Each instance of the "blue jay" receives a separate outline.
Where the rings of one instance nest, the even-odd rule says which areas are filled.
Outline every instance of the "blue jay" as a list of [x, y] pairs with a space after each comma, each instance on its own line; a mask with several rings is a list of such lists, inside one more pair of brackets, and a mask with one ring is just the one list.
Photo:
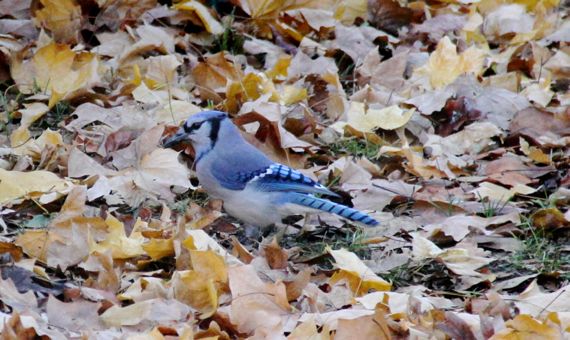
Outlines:
[[175, 134], [163, 141], [163, 147], [169, 147], [184, 142], [190, 143], [195, 151], [195, 162], [197, 176], [201, 184], [211, 197], [222, 199], [226, 212], [248, 224], [263, 227], [279, 222], [285, 216], [320, 210], [338, 215], [349, 220], [361, 223], [368, 226], [377, 226], [379, 222], [367, 215], [354, 209], [314, 196], [316, 194], [339, 196], [298, 171], [272, 161], [260, 151], [245, 140], [226, 113], [218, 111], [203, 111], [188, 118]]

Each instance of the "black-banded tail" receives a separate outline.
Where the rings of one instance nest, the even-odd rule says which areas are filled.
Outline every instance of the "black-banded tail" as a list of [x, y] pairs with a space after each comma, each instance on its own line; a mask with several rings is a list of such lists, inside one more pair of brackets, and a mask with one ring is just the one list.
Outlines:
[[307, 207], [331, 213], [336, 214], [346, 219], [364, 224], [368, 226], [376, 226], [380, 223], [370, 216], [355, 209], [347, 207], [343, 205], [332, 202], [328, 200], [307, 195], [301, 194], [295, 194], [293, 197], [293, 203]]

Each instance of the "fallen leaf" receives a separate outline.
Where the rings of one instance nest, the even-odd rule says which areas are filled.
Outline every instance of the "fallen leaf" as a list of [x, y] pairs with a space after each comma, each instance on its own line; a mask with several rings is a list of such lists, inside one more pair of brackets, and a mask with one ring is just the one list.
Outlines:
[[228, 270], [229, 282], [232, 298], [230, 317], [232, 323], [236, 325], [239, 331], [248, 334], [279, 329], [283, 326], [290, 313], [290, 307], [287, 300], [285, 287], [282, 282], [274, 283], [265, 283], [260, 279], [251, 265], [231, 267]]
[[550, 164], [551, 162], [551, 157], [550, 155], [546, 154], [540, 149], [534, 146], [530, 146], [530, 145], [525, 139], [521, 138], [520, 137], [519, 142], [519, 143], [521, 147], [521, 151], [535, 162], [541, 164]]
[[347, 320], [343, 319], [339, 320], [335, 336], [334, 338], [345, 340], [353, 339], [355, 334], [367, 339], [390, 339], [392, 333], [389, 328], [386, 320], [387, 316], [385, 311], [380, 308], [377, 308], [373, 316], [364, 316], [359, 318]]
[[272, 269], [283, 269], [287, 268], [288, 262], [287, 263], [288, 258], [288, 254], [286, 250], [282, 249], [277, 242], [275, 237], [272, 242], [264, 247], [265, 256], [269, 266]]
[[359, 296], [370, 291], [371, 289], [378, 290], [390, 290], [391, 284], [379, 277], [369, 268], [353, 253], [343, 249], [339, 250], [333, 250], [329, 248], [327, 251], [332, 255], [335, 261], [335, 264], [340, 270], [331, 277], [331, 283], [336, 283], [346, 279], [350, 287], [355, 294]]
[[100, 315], [100, 319], [108, 326], [115, 327], [141, 325], [152, 325], [158, 323], [187, 320], [188, 316], [191, 311], [190, 307], [176, 300], [160, 299], [151, 299], [144, 301], [135, 303], [125, 307], [113, 306]]
[[29, 309], [33, 310], [38, 307], [37, 301], [33, 291], [30, 290], [24, 293], [20, 293], [14, 283], [11, 279], [5, 279], [0, 278], [0, 298], [2, 302], [11, 307], [17, 311], [23, 311]]
[[551, 231], [555, 231], [561, 229], [570, 227], [570, 221], [566, 220], [565, 215], [561, 211], [556, 208], [545, 208], [535, 211], [530, 217], [534, 227], [539, 229]]
[[427, 64], [415, 70], [414, 74], [420, 76], [427, 76], [432, 87], [436, 89], [439, 89], [454, 82], [461, 74], [468, 73], [477, 75], [482, 72], [483, 62], [486, 53], [484, 51], [472, 46], [461, 54], [457, 54], [456, 47], [446, 35], [444, 38], [440, 40], [435, 51], [430, 56]]
[[486, 36], [494, 41], [499, 41], [508, 34], [517, 33], [528, 33], [532, 30], [534, 22], [534, 18], [526, 12], [525, 8], [518, 4], [507, 4], [499, 7], [494, 11], [486, 16], [483, 25], [483, 31]]
[[100, 321], [98, 311], [102, 304], [82, 300], [65, 303], [58, 300], [54, 297], [50, 296], [47, 302], [47, 316], [50, 320], [50, 324], [56, 327], [60, 327], [62, 329], [78, 332], [89, 330], [94, 330], [103, 329], [103, 325]]
[[48, 203], [60, 197], [71, 189], [72, 185], [70, 181], [61, 178], [51, 172], [39, 170], [27, 172], [13, 171], [8, 171], [0, 168], [0, 204], [14, 203], [19, 200], [32, 199], [36, 199], [40, 202], [44, 203]]
[[504, 340], [516, 338], [517, 339], [535, 339], [539, 340], [556, 339], [560, 339], [561, 335], [560, 330], [550, 326], [525, 314], [520, 314], [513, 319], [505, 322], [506, 329], [500, 331], [490, 338], [496, 340]]
[[98, 252], [103, 253], [108, 250], [111, 251], [113, 259], [127, 259], [145, 254], [143, 247], [144, 238], [142, 236], [135, 226], [130, 236], [126, 236], [124, 225], [118, 219], [109, 214], [105, 221], [108, 228], [108, 233], [103, 241], [96, 243], [90, 244], [90, 252]]
[[317, 340], [331, 340], [330, 332], [327, 327], [323, 327], [323, 329], [319, 330], [316, 323], [314, 319], [310, 319], [301, 323], [291, 332], [287, 338], [289, 340], [302, 340], [306, 339]]
[[43, 103], [39, 102], [28, 104], [24, 104], [25, 108], [18, 111], [19, 114], [21, 115], [20, 128], [27, 128], [34, 122], [40, 118], [49, 111], [49, 107]]
[[348, 119], [346, 123], [358, 130], [364, 132], [373, 132], [375, 129], [380, 128], [386, 130], [393, 130], [403, 126], [410, 120], [415, 110], [412, 109], [406, 110], [401, 109], [396, 105], [380, 109], [366, 108], [365, 103], [356, 102], [352, 102], [348, 114]]
[[223, 34], [224, 30], [223, 26], [215, 19], [206, 6], [195, 0], [191, 0], [178, 3], [174, 6], [175, 9], [189, 11], [196, 14], [199, 17], [207, 31], [213, 34]]
[[76, 43], [78, 39], [78, 34], [81, 28], [82, 21], [81, 8], [75, 0], [39, 0], [43, 8], [35, 11], [35, 19], [38, 25], [51, 31], [56, 41], [62, 43]]
[[52, 107], [61, 100], [69, 100], [89, 89], [99, 81], [98, 69], [99, 63], [97, 56], [89, 52], [75, 52], [71, 50], [70, 46], [61, 44], [52, 43], [37, 50], [35, 54], [31, 60], [23, 61], [17, 58], [12, 62], [11, 69], [12, 76], [21, 91], [26, 92], [32, 91], [33, 85], [38, 86], [50, 95], [50, 100], [48, 106]]
[[479, 187], [471, 192], [481, 198], [488, 198], [495, 201], [504, 202], [508, 201], [517, 194], [521, 194], [526, 195], [530, 194], [536, 191], [537, 189], [521, 184], [517, 184], [510, 189], [507, 189], [501, 186], [488, 182], [484, 182], [479, 185]]
[[181, 271], [174, 275], [173, 282], [174, 293], [177, 299], [190, 305], [201, 313], [200, 317], [204, 319], [211, 317], [216, 311], [218, 307], [219, 296], [225, 289], [227, 284], [228, 278], [227, 268], [225, 262], [221, 256], [210, 250], [206, 251], [190, 250], [190, 256], [193, 270], [189, 271]]
[[155, 261], [165, 257], [174, 255], [175, 253], [173, 239], [161, 239], [153, 238], [148, 242], [143, 244], [142, 247], [145, 252]]

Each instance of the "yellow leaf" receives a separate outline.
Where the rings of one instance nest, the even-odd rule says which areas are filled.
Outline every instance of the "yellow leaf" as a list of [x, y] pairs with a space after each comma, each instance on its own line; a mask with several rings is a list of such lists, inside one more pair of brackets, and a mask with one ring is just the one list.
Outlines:
[[181, 272], [173, 279], [173, 285], [177, 299], [182, 301], [197, 309], [202, 313], [201, 318], [211, 317], [218, 307], [218, 294], [227, 284], [228, 279], [227, 268], [225, 263], [222, 257], [211, 250], [203, 251], [191, 250], [190, 254], [193, 270]]
[[174, 274], [173, 281], [174, 292], [176, 299], [185, 303], [196, 309], [201, 313], [200, 318], [207, 318], [214, 314], [218, 306], [218, 295], [214, 284], [214, 280], [206, 277], [200, 273], [195, 271], [179, 271]]
[[435, 51], [431, 54], [427, 64], [417, 69], [415, 73], [421, 76], [423, 75], [428, 77], [431, 84], [436, 89], [441, 88], [453, 82], [460, 75], [466, 73], [473, 73], [477, 75], [482, 71], [483, 63], [486, 52], [473, 46], [472, 46], [460, 55], [457, 54], [456, 47], [446, 35], [439, 42]]
[[393, 130], [403, 126], [410, 120], [416, 109], [402, 110], [396, 105], [380, 109], [367, 109], [365, 103], [359, 102], [352, 102], [348, 112], [348, 118], [347, 123], [354, 128], [363, 132], [371, 132], [377, 128], [381, 128], [387, 130]]
[[357, 295], [362, 295], [368, 293], [370, 289], [381, 291], [390, 290], [391, 284], [378, 276], [359, 259], [355, 254], [344, 249], [338, 250], [333, 250], [329, 248], [327, 250], [333, 257], [335, 261], [335, 265], [341, 270], [334, 274], [330, 279], [333, 284], [342, 280], [346, 280], [348, 283], [352, 291]]
[[285, 86], [283, 93], [281, 95], [281, 100], [280, 100], [283, 105], [291, 105], [295, 103], [299, 102], [307, 98], [308, 94], [306, 88], [299, 88], [294, 86], [288, 85], [290, 86]]
[[36, 140], [32, 139], [27, 128], [20, 127], [11, 133], [11, 144], [13, 148], [13, 152], [18, 155], [27, 155], [39, 161], [43, 150], [47, 147], [55, 147], [60, 145], [64, 145], [63, 139], [59, 132], [48, 129], [43, 132]]
[[47, 252], [48, 246], [52, 241], [48, 240], [49, 235], [47, 230], [29, 230], [24, 233], [20, 235], [16, 238], [15, 244], [22, 248], [23, 251], [29, 256], [37, 259], [43, 262], [47, 262]]
[[20, 90], [27, 92], [32, 90], [34, 85], [50, 94], [50, 100], [48, 105], [51, 109], [60, 99], [70, 99], [77, 95], [79, 90], [87, 90], [99, 80], [97, 69], [99, 65], [98, 60], [96, 55], [88, 52], [75, 52], [71, 50], [69, 45], [52, 43], [39, 49], [35, 54], [32, 59], [22, 63], [22, 61], [17, 59], [13, 62], [11, 69], [12, 76]]
[[368, 13], [367, 14], [368, 8], [367, 9], [368, 1], [366, 0], [348, 0], [344, 1], [341, 1], [336, 9], [334, 16], [337, 20], [341, 21], [344, 25], [353, 25], [355, 18], [366, 18]]
[[305, 321], [300, 324], [291, 332], [287, 338], [287, 340], [300, 340], [304, 339], [317, 340], [330, 340], [331, 337], [326, 324], [320, 332], [313, 318], [310, 319]]
[[49, 111], [49, 107], [42, 103], [37, 102], [29, 104], [24, 104], [25, 108], [18, 111], [21, 116], [20, 126], [26, 128], [30, 126], [30, 125]]
[[554, 8], [558, 6], [560, 2], [560, 0], [513, 0], [513, 3], [516, 3], [521, 4], [526, 6], [529, 11], [533, 11], [538, 4], [544, 5], [546, 9], [549, 9]]
[[144, 250], [153, 260], [157, 260], [167, 256], [171, 256], [175, 254], [174, 248], [174, 244], [172, 239], [152, 239], [147, 243], [143, 244], [142, 246]]
[[174, 8], [181, 10], [185, 10], [190, 11], [194, 13], [199, 17], [207, 31], [213, 34], [220, 34], [224, 33], [224, 29], [222, 25], [214, 18], [206, 6], [195, 0], [190, 0], [175, 5]]
[[560, 339], [562, 338], [560, 333], [556, 328], [550, 327], [546, 324], [533, 318], [529, 315], [525, 314], [521, 314], [516, 316], [513, 320], [509, 320], [504, 324], [508, 327], [498, 332], [492, 337], [489, 339], [496, 340], [509, 340], [513, 339], [522, 340], [541, 340]]
[[536, 191], [537, 189], [521, 184], [516, 185], [510, 189], [507, 189], [501, 186], [488, 182], [482, 182], [478, 188], [472, 191], [476, 196], [483, 198], [487, 197], [493, 200], [500, 201], [508, 201], [512, 197], [517, 194], [521, 194], [526, 195], [530, 194]]
[[272, 93], [275, 95], [271, 99], [279, 98], [277, 96], [272, 82], [266, 78], [264, 74], [248, 73], [241, 79], [233, 82], [227, 86], [226, 95], [227, 99], [225, 104], [228, 111], [235, 112], [239, 109], [239, 104], [248, 101], [253, 101], [259, 98], [263, 93]]
[[77, 4], [75, 0], [40, 0], [43, 7], [35, 12], [35, 19], [41, 26], [50, 30], [53, 34], [55, 40], [61, 42], [75, 43], [81, 26], [81, 7]]
[[211, 250], [204, 251], [192, 250], [190, 253], [193, 270], [201, 273], [217, 282], [223, 283], [227, 283], [227, 269], [223, 258], [215, 252]]
[[287, 75], [287, 71], [291, 63], [292, 57], [288, 55], [284, 56], [281, 56], [274, 65], [272, 69], [265, 72], [267, 76], [271, 79], [273, 79], [281, 76], [282, 77], [286, 77]]
[[45, 194], [55, 194], [52, 200], [54, 200], [63, 193], [67, 193], [72, 185], [70, 182], [58, 177], [55, 173], [40, 170], [27, 172], [13, 171], [4, 170], [0, 168], [0, 204], [7, 204], [16, 200], [34, 198], [40, 198]]
[[137, 86], [141, 85], [142, 81], [142, 77], [139, 65], [137, 64], [135, 64], [131, 67], [133, 67], [133, 78], [130, 83], [136, 86]]
[[240, 0], [239, 3], [243, 10], [253, 18], [258, 18], [269, 14], [282, 8], [286, 4], [286, 0], [279, 0], [275, 1], [271, 0]]
[[29, 130], [25, 127], [19, 127], [11, 133], [10, 138], [11, 146], [16, 154], [25, 154], [19, 152], [18, 149], [22, 148], [25, 144], [31, 141], [31, 136]]
[[551, 159], [549, 155], [545, 154], [542, 150], [536, 147], [530, 145], [525, 139], [521, 138], [519, 138], [521, 149], [522, 152], [536, 163], [545, 164], [549, 164], [551, 163]]
[[195, 250], [197, 249], [194, 242], [194, 238], [192, 236], [188, 236], [182, 243], [183, 246], [188, 250]]
[[97, 251], [103, 253], [109, 250], [112, 252], [113, 259], [126, 259], [146, 254], [142, 246], [143, 241], [143, 237], [138, 233], [133, 232], [130, 237], [127, 237], [125, 232], [123, 223], [113, 216], [109, 214], [105, 222], [108, 227], [108, 233], [105, 239], [99, 243], [93, 243], [91, 246], [90, 252]]

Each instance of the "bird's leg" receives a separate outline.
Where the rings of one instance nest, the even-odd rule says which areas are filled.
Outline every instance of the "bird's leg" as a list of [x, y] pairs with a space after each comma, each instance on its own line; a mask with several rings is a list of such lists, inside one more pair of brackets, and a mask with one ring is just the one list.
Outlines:
[[269, 244], [275, 237], [278, 243], [279, 243], [283, 237], [287, 226], [273, 224], [263, 227], [256, 226], [249, 224], [244, 224], [243, 227], [245, 231], [245, 236], [249, 239], [257, 241], [261, 244]]
[[279, 223], [280, 224], [272, 224], [268, 226], [262, 227], [256, 226], [249, 224], [244, 224], [243, 227], [245, 231], [245, 236], [250, 239], [258, 240], [262, 243], [270, 242], [274, 237], [277, 239], [277, 242], [280, 242], [284, 235], [288, 225]]
[[258, 226], [257, 226], [250, 224], [243, 224], [243, 227], [245, 232], [245, 236], [250, 239], [260, 240], [263, 236], [263, 229]]
[[289, 226], [289, 224], [280, 224], [275, 226], [277, 230], [274, 236], [276, 240], [277, 243], [281, 243], [281, 241], [286, 233]]

